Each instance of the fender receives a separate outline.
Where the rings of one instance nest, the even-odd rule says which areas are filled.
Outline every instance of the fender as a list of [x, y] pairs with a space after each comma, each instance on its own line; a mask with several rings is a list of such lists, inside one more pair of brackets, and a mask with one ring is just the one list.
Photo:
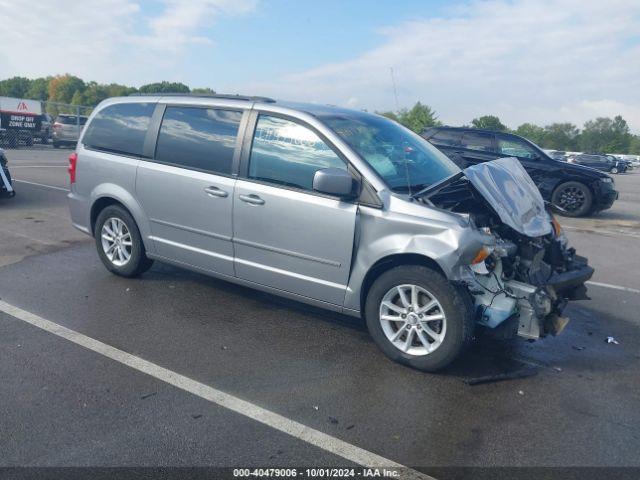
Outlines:
[[139, 229], [145, 248], [149, 252], [155, 252], [155, 246], [153, 242], [148, 239], [151, 234], [149, 221], [141, 206], [131, 193], [125, 189], [113, 183], [103, 183], [98, 185], [91, 191], [90, 198], [91, 207], [90, 212], [92, 212], [95, 205], [100, 199], [111, 198], [122, 204], [132, 215]]
[[419, 215], [423, 209], [430, 208], [423, 205], [405, 203], [410, 209], [415, 209], [416, 217], [368, 207], [359, 207], [359, 228], [357, 256], [354, 260], [343, 306], [345, 310], [360, 311], [362, 289], [367, 273], [380, 261], [392, 256], [407, 254], [418, 255], [435, 262], [450, 281], [460, 280], [464, 277], [465, 265], [469, 265], [483, 245], [494, 243], [490, 236], [474, 228], [461, 217], [457, 220], [448, 212], [431, 209], [431, 217], [441, 214], [441, 218], [435, 220], [426, 215]]

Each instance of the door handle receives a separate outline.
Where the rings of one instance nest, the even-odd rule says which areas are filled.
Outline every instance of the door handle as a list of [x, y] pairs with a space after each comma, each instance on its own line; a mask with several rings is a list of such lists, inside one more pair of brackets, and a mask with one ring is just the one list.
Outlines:
[[223, 198], [228, 196], [228, 192], [224, 191], [219, 188], [214, 186], [204, 188], [204, 190], [209, 196], [219, 197]]
[[248, 195], [240, 194], [239, 199], [246, 203], [248, 203], [252, 205], [262, 205], [266, 202], [257, 195], [253, 194]]

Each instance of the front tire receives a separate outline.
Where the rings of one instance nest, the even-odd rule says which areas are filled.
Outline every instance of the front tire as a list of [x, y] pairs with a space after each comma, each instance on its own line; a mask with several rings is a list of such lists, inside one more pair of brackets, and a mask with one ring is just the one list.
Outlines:
[[582, 183], [574, 181], [570, 181], [562, 184], [557, 187], [552, 196], [551, 203], [557, 207], [558, 212], [562, 215], [570, 217], [581, 217], [590, 213], [593, 203], [593, 195], [589, 188]]
[[154, 261], [147, 257], [139, 230], [132, 216], [122, 206], [112, 205], [103, 209], [97, 217], [94, 232], [94, 236], [99, 257], [107, 269], [117, 275], [128, 277], [135, 277], [147, 271], [152, 265]]
[[473, 337], [474, 322], [471, 308], [461, 292], [452, 285], [440, 274], [426, 267], [414, 265], [404, 265], [389, 270], [381, 275], [372, 285], [367, 296], [365, 306], [365, 317], [370, 334], [381, 350], [391, 359], [417, 369], [430, 372], [439, 370], [448, 365], [462, 353]]

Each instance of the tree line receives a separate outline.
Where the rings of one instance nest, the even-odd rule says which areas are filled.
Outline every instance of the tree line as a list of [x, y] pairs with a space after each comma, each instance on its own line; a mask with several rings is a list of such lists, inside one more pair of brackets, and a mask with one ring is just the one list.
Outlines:
[[[565, 151], [577, 151], [628, 154], [640, 154], [640, 136], [631, 134], [627, 122], [619, 115], [613, 118], [601, 117], [587, 121], [581, 129], [571, 123], [552, 123], [543, 127], [532, 123], [524, 123], [513, 130], [504, 125], [496, 115], [485, 115], [473, 119], [469, 126], [497, 131], [511, 132], [529, 139], [543, 148]], [[55, 102], [93, 107], [105, 99], [114, 96], [125, 96], [134, 93], [216, 93], [210, 88], [191, 88], [183, 83], [163, 81], [147, 84], [137, 88], [115, 83], [102, 84], [92, 81], [86, 82], [75, 75], [61, 75], [29, 79], [25, 77], [14, 77], [0, 81], [0, 96], [5, 96]], [[427, 105], [417, 102], [412, 108], [378, 113], [395, 120], [418, 133], [429, 127], [441, 125], [435, 110]]]
[[87, 82], [73, 75], [61, 75], [29, 79], [25, 77], [14, 77], [0, 81], [0, 96], [5, 96], [63, 103], [67, 104], [94, 107], [106, 98], [117, 96], [125, 96], [136, 93], [215, 93], [211, 88], [191, 88], [183, 83], [162, 81], [145, 85], [137, 88], [115, 83], [107, 84], [102, 84], [92, 81]]
[[[496, 115], [485, 115], [472, 119], [471, 124], [465, 126], [501, 132], [509, 132], [525, 137], [543, 148], [562, 151], [577, 151], [599, 153], [631, 154], [640, 155], [640, 136], [632, 134], [626, 121], [619, 115], [613, 118], [601, 117], [587, 121], [581, 129], [571, 123], [552, 123], [545, 126], [541, 126], [531, 123], [523, 123], [514, 130], [504, 125]], [[433, 109], [427, 105], [418, 102], [410, 109], [404, 109], [394, 112], [390, 111], [378, 113], [395, 120], [419, 134], [427, 127], [442, 125]]]

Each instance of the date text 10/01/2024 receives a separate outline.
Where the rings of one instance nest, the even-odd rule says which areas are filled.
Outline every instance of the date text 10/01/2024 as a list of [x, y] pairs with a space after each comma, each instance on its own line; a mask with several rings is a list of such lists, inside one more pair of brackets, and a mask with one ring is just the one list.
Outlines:
[[255, 468], [253, 469], [233, 469], [233, 476], [239, 478], [245, 477], [264, 478], [350, 478], [396, 478], [400, 477], [400, 472], [394, 469], [380, 468], [307, 468], [302, 469], [290, 468]]

